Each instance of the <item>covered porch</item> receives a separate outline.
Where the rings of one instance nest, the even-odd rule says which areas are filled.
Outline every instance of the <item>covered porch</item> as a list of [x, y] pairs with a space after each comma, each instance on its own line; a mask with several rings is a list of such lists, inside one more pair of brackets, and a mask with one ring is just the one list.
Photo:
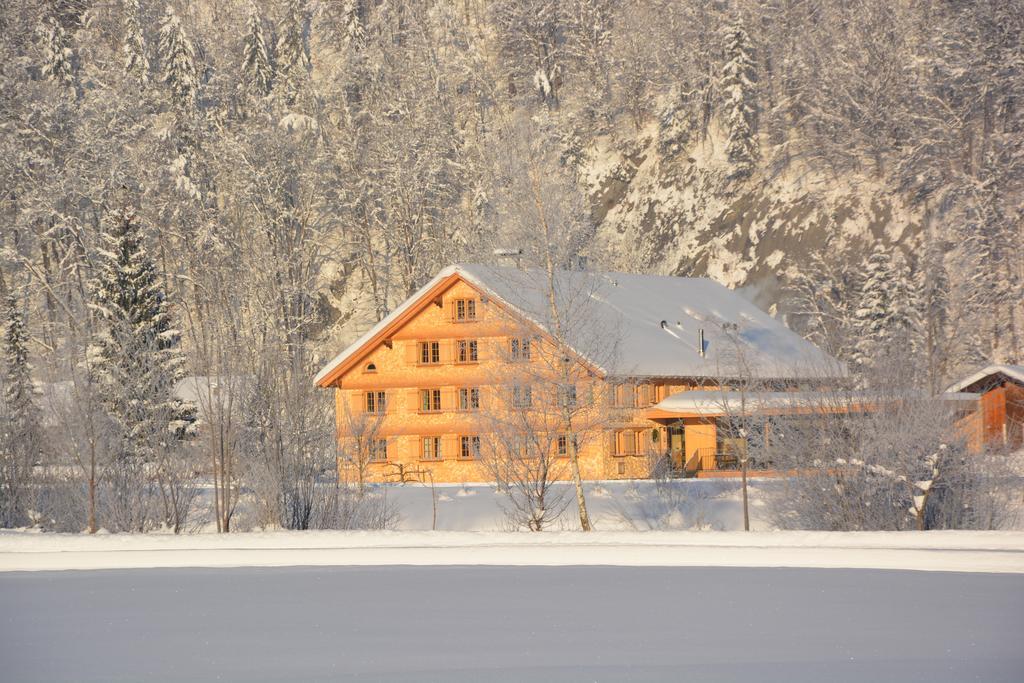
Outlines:
[[[662, 426], [667, 435], [668, 457], [675, 476], [704, 478], [741, 476], [745, 459], [748, 476], [771, 477], [785, 475], [772, 462], [749, 456], [749, 444], [754, 436], [757, 442], [766, 442], [772, 439], [773, 418], [788, 416], [796, 417], [818, 413], [863, 413], [873, 408], [868, 401], [832, 402], [824, 392], [770, 391], [746, 392], [713, 390], [679, 391], [646, 410], [645, 417]], [[737, 428], [736, 423], [742, 418], [744, 429]], [[750, 417], [766, 418], [750, 423]]]

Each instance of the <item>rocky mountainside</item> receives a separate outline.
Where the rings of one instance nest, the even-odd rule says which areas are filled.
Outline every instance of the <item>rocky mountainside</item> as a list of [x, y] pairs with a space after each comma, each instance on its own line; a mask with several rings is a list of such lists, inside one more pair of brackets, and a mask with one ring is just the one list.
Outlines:
[[729, 180], [723, 138], [715, 132], [675, 153], [660, 145], [657, 126], [649, 126], [622, 143], [605, 136], [590, 147], [584, 180], [599, 227], [598, 237], [609, 261], [617, 269], [710, 277], [728, 286], [746, 290], [746, 294], [765, 309], [786, 308], [786, 286], [800, 274], [811, 256], [825, 251], [835, 264], [859, 262], [878, 240], [913, 255], [921, 246], [922, 211], [908, 207], [905, 198], [878, 180], [850, 175], [837, 177], [807, 169], [794, 169], [775, 175], [760, 169], [743, 181]]

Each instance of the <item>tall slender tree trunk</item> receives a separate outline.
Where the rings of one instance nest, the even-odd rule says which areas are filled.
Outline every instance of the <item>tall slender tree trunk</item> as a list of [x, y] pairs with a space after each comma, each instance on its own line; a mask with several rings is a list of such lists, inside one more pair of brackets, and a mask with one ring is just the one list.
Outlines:
[[747, 478], [748, 472], [748, 459], [745, 453], [742, 462], [742, 494], [743, 514], [744, 530], [749, 532], [750, 528], [749, 515], [748, 492]]
[[[547, 221], [537, 175], [538, 169], [532, 168], [530, 174], [534, 200], [543, 234], [544, 244], [545, 265], [548, 283], [547, 296], [550, 313], [552, 317], [552, 325], [558, 353], [562, 354], [567, 352], [560, 313], [556, 296], [555, 265], [552, 254], [550, 227]], [[571, 432], [567, 436], [569, 442], [571, 472], [573, 479], [582, 531], [592, 531], [592, 525], [588, 514], [577, 454]], [[567, 421], [567, 430], [571, 430], [571, 416]]]
[[88, 480], [88, 530], [90, 534], [95, 534], [98, 530], [96, 516], [96, 488], [95, 465], [95, 454], [91, 454], [90, 472]]

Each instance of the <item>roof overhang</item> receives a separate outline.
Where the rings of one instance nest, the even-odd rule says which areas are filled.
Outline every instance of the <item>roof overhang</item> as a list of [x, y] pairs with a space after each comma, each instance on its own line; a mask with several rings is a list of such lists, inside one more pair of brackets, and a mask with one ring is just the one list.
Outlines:
[[446, 268], [417, 292], [334, 358], [315, 376], [314, 382], [318, 387], [325, 388], [332, 386], [349, 370], [358, 364], [365, 355], [376, 348], [411, 319], [462, 278], [454, 268]]
[[[344, 374], [354, 367], [374, 349], [384, 342], [414, 317], [434, 302], [459, 281], [467, 284], [512, 318], [520, 320], [540, 334], [550, 338], [550, 334], [544, 326], [521, 311], [513, 304], [505, 300], [484, 283], [455, 265], [445, 268], [429, 282], [327, 364], [314, 378], [315, 385], [322, 388], [333, 387]], [[604, 376], [606, 370], [570, 347], [565, 353], [573, 356], [597, 376]]]
[[1024, 366], [1003, 364], [992, 364], [983, 368], [963, 379], [951, 385], [946, 389], [946, 393], [958, 393], [962, 392], [969, 387], [983, 381], [988, 378], [1002, 375], [1024, 386]]

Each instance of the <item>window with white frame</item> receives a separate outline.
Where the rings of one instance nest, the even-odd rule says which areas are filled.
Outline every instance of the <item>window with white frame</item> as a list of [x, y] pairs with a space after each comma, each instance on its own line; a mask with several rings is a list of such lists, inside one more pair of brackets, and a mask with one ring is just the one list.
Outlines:
[[378, 414], [382, 414], [386, 412], [386, 393], [383, 391], [371, 391], [365, 393], [365, 399], [364, 408], [366, 413]]
[[369, 462], [387, 462], [387, 439], [375, 439], [377, 438], [371, 440], [369, 446]]
[[521, 338], [517, 337], [510, 340], [510, 359], [513, 361], [528, 361], [531, 357], [531, 340], [525, 337]]
[[465, 460], [477, 459], [480, 454], [481, 441], [480, 436], [473, 435], [471, 436], [460, 436], [460, 449], [459, 458]]
[[528, 408], [532, 407], [532, 388], [528, 385], [514, 385], [512, 388], [512, 404], [514, 408]]
[[428, 341], [426, 342], [419, 342], [418, 347], [419, 352], [417, 361], [421, 364], [440, 364], [440, 342], [436, 341]]
[[421, 441], [421, 459], [426, 460], [437, 461], [443, 459], [442, 448], [442, 441], [441, 437], [433, 436], [435, 437], [424, 437]]
[[480, 409], [480, 388], [472, 387], [459, 388], [459, 410], [464, 411], [475, 411]]
[[421, 389], [420, 393], [419, 408], [420, 412], [441, 412], [441, 389]]
[[472, 363], [478, 361], [478, 344], [477, 340], [458, 340], [456, 344], [457, 358], [457, 363]]

